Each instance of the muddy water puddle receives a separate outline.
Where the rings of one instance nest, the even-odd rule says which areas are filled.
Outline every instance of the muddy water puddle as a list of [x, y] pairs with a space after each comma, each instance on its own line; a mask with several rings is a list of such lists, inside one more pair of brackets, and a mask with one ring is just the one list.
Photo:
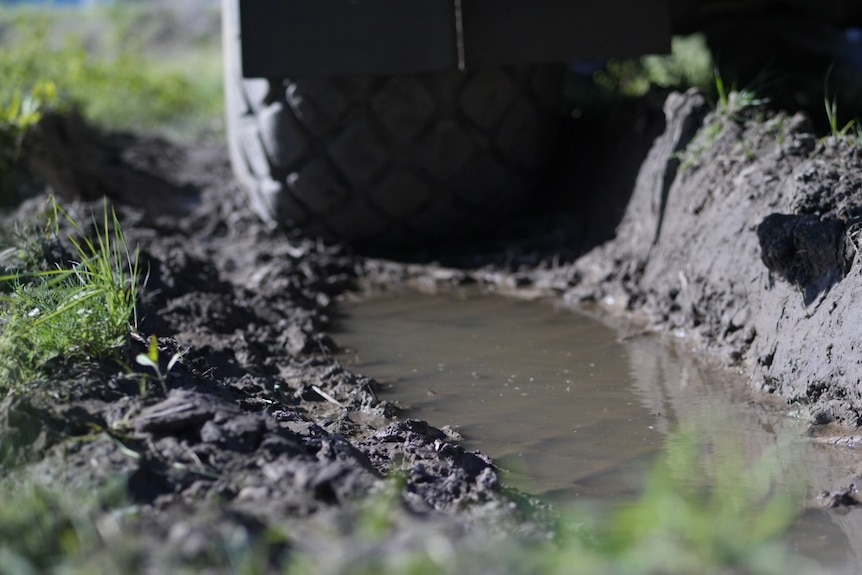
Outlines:
[[662, 447], [661, 416], [644, 407], [628, 388], [631, 378], [625, 353], [613, 332], [577, 316], [555, 313], [552, 307], [498, 297], [448, 297], [400, 295], [351, 306], [338, 342], [355, 351], [345, 360], [382, 384], [381, 396], [410, 408], [410, 414], [425, 419], [437, 426], [450, 425], [462, 435], [467, 446], [490, 454], [508, 470], [507, 483], [540, 495], [554, 493], [604, 497], [637, 489], [637, 479]]
[[[335, 341], [346, 349], [340, 361], [380, 382], [379, 396], [408, 408], [408, 416], [422, 418], [439, 427], [449, 425], [463, 436], [464, 446], [490, 454], [503, 468], [505, 484], [558, 501], [584, 500], [616, 501], [633, 498], [640, 492], [647, 471], [666, 445], [668, 434], [681, 420], [705, 436], [733, 441], [748, 461], [769, 453], [782, 474], [795, 479], [803, 476], [811, 491], [841, 485], [855, 454], [847, 450], [826, 449], [804, 441], [802, 424], [787, 415], [785, 408], [753, 401], [742, 382], [709, 371], [692, 358], [676, 352], [652, 336], [621, 339], [620, 334], [587, 317], [546, 303], [465, 292], [436, 296], [407, 292], [381, 295], [355, 302], [344, 302]], [[842, 573], [862, 557], [862, 515], [852, 512], [843, 516], [812, 509], [803, 513], [789, 537], [795, 548]]]

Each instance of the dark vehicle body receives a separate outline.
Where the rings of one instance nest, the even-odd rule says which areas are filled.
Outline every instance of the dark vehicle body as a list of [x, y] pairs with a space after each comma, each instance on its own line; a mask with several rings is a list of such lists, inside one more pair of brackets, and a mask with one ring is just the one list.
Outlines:
[[853, 0], [507, 0], [239, 0], [244, 74], [248, 77], [268, 77], [307, 74], [380, 73], [390, 74], [520, 62], [590, 60], [664, 52], [669, 49], [671, 34], [690, 32], [717, 18], [758, 16], [767, 13], [794, 12], [812, 19], [846, 27], [862, 25], [862, 2]]

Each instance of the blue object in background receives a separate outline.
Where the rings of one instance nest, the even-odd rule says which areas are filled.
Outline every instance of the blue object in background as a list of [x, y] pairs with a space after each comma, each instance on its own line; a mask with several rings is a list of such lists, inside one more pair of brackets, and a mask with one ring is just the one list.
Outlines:
[[568, 65], [569, 70], [578, 75], [583, 77], [592, 78], [595, 73], [606, 70], [607, 60], [602, 60], [600, 61], [581, 61], [569, 62]]
[[845, 31], [840, 40], [836, 55], [838, 60], [850, 71], [858, 75], [862, 75], [862, 29], [858, 28], [850, 28]]

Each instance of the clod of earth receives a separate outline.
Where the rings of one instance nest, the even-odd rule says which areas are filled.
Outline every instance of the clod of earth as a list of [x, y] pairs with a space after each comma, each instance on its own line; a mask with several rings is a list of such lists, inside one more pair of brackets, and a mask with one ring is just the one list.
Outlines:
[[795, 215], [781, 214], [769, 214], [757, 227], [757, 233], [760, 244], [763, 263], [772, 271], [804, 291], [804, 305], [808, 305], [844, 277], [852, 264], [853, 253], [845, 247], [846, 224], [838, 219], [822, 219], [810, 214]]

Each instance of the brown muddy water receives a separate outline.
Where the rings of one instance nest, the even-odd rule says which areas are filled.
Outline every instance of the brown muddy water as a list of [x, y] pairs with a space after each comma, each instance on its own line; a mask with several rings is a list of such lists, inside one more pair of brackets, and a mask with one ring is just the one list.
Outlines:
[[[467, 292], [441, 295], [401, 292], [343, 302], [335, 341], [346, 350], [339, 359], [346, 365], [379, 381], [381, 398], [400, 403], [411, 417], [421, 418], [438, 427], [450, 426], [463, 436], [464, 445], [492, 456], [503, 467], [505, 484], [559, 502], [585, 500], [609, 502], [634, 499], [640, 491], [648, 469], [666, 446], [668, 433], [681, 421], [712, 441], [730, 441], [748, 462], [769, 456], [785, 478], [805, 481], [809, 499], [822, 489], [846, 485], [846, 474], [857, 458], [853, 450], [815, 445], [806, 440], [804, 426], [785, 406], [753, 397], [741, 380], [707, 369], [698, 361], [651, 336], [626, 337], [581, 314], [540, 302]], [[800, 517], [787, 539], [793, 547], [835, 573], [855, 573], [862, 556], [862, 511], [839, 514], [808, 508], [800, 501]], [[721, 465], [721, 461], [705, 461], [703, 465]]]

